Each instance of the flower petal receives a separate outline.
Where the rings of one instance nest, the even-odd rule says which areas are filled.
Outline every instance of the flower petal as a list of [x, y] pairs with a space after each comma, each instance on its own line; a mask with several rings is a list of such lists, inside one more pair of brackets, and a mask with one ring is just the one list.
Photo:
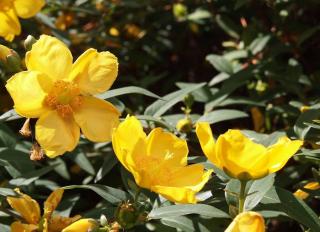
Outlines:
[[205, 171], [203, 165], [199, 164], [194, 164], [184, 167], [178, 168], [174, 170], [170, 180], [167, 184], [171, 186], [178, 187], [186, 187], [193, 190], [193, 191], [198, 192], [200, 191], [209, 179], [211, 174], [213, 170]]
[[38, 203], [28, 195], [21, 193], [19, 189], [15, 189], [15, 191], [21, 196], [17, 197], [7, 197], [7, 200], [11, 207], [16, 211], [21, 214], [22, 217], [30, 224], [38, 224], [38, 223], [40, 219], [40, 208]]
[[39, 40], [33, 44], [32, 49], [28, 52], [27, 52], [25, 60], [28, 70], [38, 71], [45, 74], [53, 80], [66, 79], [68, 78], [72, 65], [72, 59], [73, 61], [72, 55], [70, 51], [64, 43], [53, 37], [45, 35], [41, 35]]
[[263, 217], [258, 213], [250, 211], [246, 211], [248, 212], [244, 212], [237, 215], [232, 222], [225, 231], [226, 232], [265, 232], [265, 226]]
[[15, 10], [18, 16], [22, 18], [28, 18], [32, 17], [38, 13], [45, 4], [45, 1], [43, 0], [14, 0], [13, 2]]
[[177, 137], [173, 134], [165, 131], [161, 128], [155, 128], [150, 133], [147, 138], [147, 154], [156, 158], [160, 160], [164, 160], [172, 166], [185, 166], [187, 163], [188, 147], [186, 141]]
[[38, 228], [38, 226], [33, 224], [24, 224], [18, 221], [17, 221], [11, 224], [11, 232], [33, 232], [37, 230]]
[[180, 187], [163, 186], [159, 185], [154, 185], [156, 186], [152, 186], [151, 190], [161, 195], [165, 198], [173, 202], [180, 203], [189, 203], [193, 204], [197, 203], [197, 200], [195, 196], [196, 192], [188, 188]]
[[74, 116], [75, 120], [80, 127], [83, 134], [90, 140], [96, 142], [101, 142], [110, 141], [112, 133], [114, 128], [118, 126], [120, 113], [112, 104], [106, 101], [93, 97], [84, 97], [84, 101], [81, 106], [74, 112]]
[[69, 118], [65, 119], [60, 116], [56, 111], [48, 111], [40, 117], [36, 124], [35, 131], [36, 129], [36, 138], [40, 145], [45, 151], [46, 155], [51, 158], [61, 155], [67, 151], [72, 151], [76, 146], [79, 140], [80, 134], [80, 128], [75, 122], [73, 118]]
[[46, 200], [44, 204], [44, 217], [48, 219], [50, 218], [53, 212], [56, 208], [60, 202], [62, 198], [64, 191], [63, 189], [59, 188], [58, 188], [49, 195], [49, 196]]
[[212, 163], [218, 167], [220, 167], [220, 162], [215, 151], [215, 142], [209, 123], [204, 122], [200, 122], [196, 124], [196, 133], [202, 149], [204, 153]]
[[8, 8], [8, 9], [4, 11], [0, 11], [0, 36], [6, 38], [4, 39], [10, 42], [14, 39], [15, 36], [20, 34], [21, 32], [21, 28], [19, 20], [15, 13], [14, 9], [12, 8]]
[[[221, 162], [220, 164], [223, 169], [232, 177], [243, 179], [248, 175], [252, 178], [256, 179], [261, 177], [267, 174], [267, 159], [265, 155], [266, 149], [263, 145], [255, 143], [248, 138], [244, 135], [238, 130], [228, 130], [227, 132], [219, 137], [216, 144], [216, 151], [219, 158]], [[258, 163], [263, 168], [255, 168]], [[239, 177], [243, 174], [243, 178]]]
[[98, 223], [95, 220], [91, 219], [81, 219], [73, 223], [61, 231], [64, 232], [84, 232], [93, 231], [94, 229], [98, 227]]
[[286, 137], [281, 137], [277, 142], [277, 143], [269, 147], [266, 153], [267, 157], [269, 158], [269, 162], [268, 166], [269, 170], [269, 173], [277, 172], [279, 170], [284, 167], [284, 166], [288, 161], [299, 149], [302, 145], [304, 141], [296, 140], [293, 141]]
[[14, 102], [14, 107], [17, 112], [21, 115], [28, 118], [34, 118], [38, 117], [48, 109], [43, 106], [43, 102], [47, 94], [47, 90], [51, 87], [50, 79], [49, 81], [46, 76], [38, 72], [30, 71], [23, 71], [25, 72], [20, 72], [16, 74], [7, 81], [6, 87], [12, 98]]
[[51, 217], [50, 222], [48, 226], [48, 231], [53, 232], [60, 232], [65, 228], [71, 224], [79, 220], [82, 217], [79, 215], [77, 215], [71, 218], [67, 217], [64, 217], [56, 214]]
[[140, 122], [136, 117], [132, 116], [127, 116], [125, 120], [119, 124], [119, 125], [114, 131], [112, 135], [112, 143], [113, 149], [117, 157], [121, 163], [126, 169], [132, 173], [134, 177], [136, 182], [141, 186], [149, 186], [150, 184], [148, 179], [144, 174], [142, 170], [138, 168], [139, 164], [137, 161], [142, 157], [146, 155], [145, 142], [147, 136], [144, 132]]
[[72, 68], [70, 79], [77, 82], [82, 92], [88, 94], [92, 94], [92, 95], [104, 92], [109, 89], [115, 80], [118, 74], [118, 61], [116, 56], [109, 52], [102, 52], [98, 53], [95, 49], [89, 49], [85, 52], [77, 59]]

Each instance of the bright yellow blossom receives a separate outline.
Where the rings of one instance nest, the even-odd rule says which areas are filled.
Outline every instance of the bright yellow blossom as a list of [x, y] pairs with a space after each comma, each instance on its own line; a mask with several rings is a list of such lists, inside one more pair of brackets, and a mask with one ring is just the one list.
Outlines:
[[250, 211], [246, 212], [244, 212], [237, 215], [232, 222], [225, 231], [226, 232], [265, 232], [265, 223], [263, 217], [258, 213]]
[[229, 130], [215, 141], [209, 124], [204, 122], [199, 122], [196, 127], [196, 133], [200, 142], [203, 151], [210, 161], [219, 168], [225, 171], [230, 177], [242, 180], [257, 179], [261, 178], [271, 173], [278, 172], [297, 151], [303, 143], [302, 141], [298, 140], [291, 141], [288, 137], [282, 137], [274, 144], [268, 147], [255, 143], [242, 134], [240, 130]]
[[6, 87], [14, 101], [14, 107], [18, 114], [28, 118], [39, 118], [35, 127], [36, 139], [45, 151], [46, 155], [51, 158], [73, 150], [77, 145], [80, 135], [80, 127], [83, 134], [90, 140], [96, 142], [102, 142], [111, 140], [112, 129], [118, 125], [120, 113], [112, 104], [103, 100], [93, 97], [92, 95], [104, 92], [110, 88], [117, 76], [118, 70], [118, 64], [117, 59], [111, 52], [102, 52], [98, 53], [95, 49], [88, 49], [72, 64], [73, 59], [70, 51], [62, 42], [53, 37], [42, 35], [38, 41], [34, 43], [31, 50], [27, 52], [25, 61], [28, 71], [19, 72], [8, 80]]
[[92, 231], [96, 228], [98, 227], [98, 223], [95, 220], [91, 219], [81, 219], [73, 223], [61, 231], [62, 232], [85, 232]]
[[0, 36], [5, 38], [8, 41], [12, 41], [17, 34], [18, 36], [21, 32], [21, 26], [18, 17], [25, 19], [32, 17], [38, 13], [45, 4], [45, 0], [0, 0]]
[[25, 194], [21, 193], [19, 189], [14, 190], [20, 195], [17, 197], [7, 197], [7, 200], [11, 207], [17, 211], [22, 217], [25, 220], [26, 224], [19, 221], [16, 221], [11, 224], [11, 232], [35, 232], [41, 227], [43, 232], [60, 232], [64, 228], [76, 221], [81, 217], [79, 216], [75, 216], [71, 218], [59, 216], [60, 215], [53, 215], [53, 212], [61, 200], [64, 190], [62, 189], [58, 189], [51, 193], [47, 199], [44, 204], [44, 213], [42, 217], [41, 217], [39, 204], [33, 199], [29, 196]]
[[140, 123], [135, 117], [131, 116], [126, 118], [113, 133], [112, 140], [113, 148], [118, 158], [125, 168], [132, 173], [138, 185], [160, 194], [169, 200], [181, 203], [196, 203], [197, 201], [195, 194], [200, 191], [208, 180], [212, 171], [204, 171], [204, 167], [200, 164], [187, 165], [188, 147], [186, 141], [178, 138], [174, 135], [159, 128], [154, 128], [148, 136], [144, 132]]
[[[303, 186], [304, 189], [312, 190], [316, 190], [320, 189], [320, 185], [319, 182], [313, 181], [314, 182], [310, 182]], [[304, 200], [305, 199], [309, 197], [309, 193], [306, 192], [300, 189], [299, 189], [293, 194], [297, 197]]]

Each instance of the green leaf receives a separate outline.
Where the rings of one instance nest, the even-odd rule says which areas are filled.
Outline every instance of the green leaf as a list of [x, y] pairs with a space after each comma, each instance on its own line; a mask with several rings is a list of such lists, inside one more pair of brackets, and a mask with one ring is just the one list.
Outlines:
[[239, 32], [238, 34], [239, 27], [228, 17], [224, 15], [218, 15], [220, 14], [216, 15], [216, 19], [215, 17], [217, 23], [220, 27], [222, 29], [230, 36], [236, 39], [239, 39], [240, 37]]
[[107, 175], [110, 171], [118, 162], [117, 158], [112, 154], [107, 154], [104, 159], [103, 165], [101, 167], [98, 171], [94, 180], [95, 183], [102, 179], [105, 175]]
[[0, 195], [3, 196], [15, 196], [17, 195], [16, 192], [11, 189], [7, 188], [4, 188], [0, 187]]
[[108, 186], [95, 184], [91, 184], [93, 185], [72, 185], [64, 187], [64, 189], [79, 189], [77, 188], [84, 189], [88, 189], [93, 191], [103, 198], [107, 201], [114, 205], [118, 205], [120, 203], [125, 201], [129, 199], [130, 195], [125, 192], [119, 189], [113, 188]]
[[199, 220], [195, 219], [192, 220], [192, 219], [182, 216], [175, 216], [177, 217], [173, 217], [163, 218], [161, 219], [161, 223], [163, 223], [163, 224], [180, 230], [186, 232], [196, 232], [194, 231], [201, 232], [208, 232], [212, 231], [210, 230], [203, 225]]
[[211, 124], [223, 121], [232, 120], [232, 119], [248, 117], [248, 114], [244, 112], [237, 110], [221, 109], [223, 110], [215, 110], [206, 114], [199, 118], [197, 122], [207, 122]]
[[193, 214], [198, 214], [205, 217], [212, 218], [229, 218], [229, 215], [223, 211], [213, 206], [202, 204], [185, 204], [181, 205], [173, 205], [156, 208], [151, 211], [148, 216], [151, 219], [157, 219], [169, 217], [186, 215]]
[[215, 68], [217, 70], [224, 73], [231, 74], [233, 73], [233, 69], [232, 65], [227, 59], [222, 56], [211, 54], [206, 56], [206, 60], [212, 64]]
[[12, 110], [10, 110], [6, 112], [0, 116], [0, 122], [7, 121], [9, 121], [22, 118], [20, 115], [19, 116], [13, 108]]
[[263, 208], [273, 210], [278, 210], [284, 212], [290, 217], [302, 224], [311, 229], [312, 232], [320, 231], [320, 220], [315, 212], [302, 200], [297, 198], [290, 192], [284, 189], [277, 187], [272, 187], [266, 194], [262, 199], [261, 203], [265, 204]]
[[152, 117], [154, 116], [144, 115], [136, 115], [136, 117], [140, 120], [150, 122], [154, 122], [162, 126], [163, 127], [167, 128], [168, 130], [173, 131], [175, 130], [175, 127], [162, 120], [158, 118]]
[[91, 175], [95, 175], [95, 171], [94, 168], [85, 154], [79, 149], [75, 150], [77, 151], [72, 152], [73, 154], [67, 157], [69, 158], [75, 162], [80, 168], [84, 170]]
[[265, 35], [267, 36], [262, 36], [257, 38], [249, 45], [249, 49], [253, 55], [255, 55], [263, 50], [269, 41], [271, 37], [269, 36], [271, 35]]
[[145, 112], [143, 113], [146, 115], [150, 115], [155, 117], [159, 117], [165, 113], [173, 106], [179, 102], [183, 100], [186, 95], [206, 85], [206, 83], [201, 83], [199, 84], [195, 84], [187, 88], [182, 89], [169, 94], [156, 101], [146, 108]]
[[257, 180], [254, 181], [250, 187], [244, 204], [245, 210], [250, 210], [254, 208], [261, 200], [271, 187], [273, 186], [274, 182], [275, 175], [273, 174], [271, 174], [261, 179]]
[[304, 139], [307, 134], [311, 128], [311, 126], [306, 124], [306, 123], [310, 123], [315, 119], [317, 119], [320, 115], [320, 110], [318, 109], [311, 109], [301, 114], [297, 120], [294, 126], [294, 131], [300, 139]]
[[11, 131], [9, 127], [2, 123], [0, 123], [0, 146], [2, 147], [6, 147], [13, 148], [15, 147], [17, 142], [17, 138], [15, 134]]
[[135, 86], [127, 86], [129, 87], [124, 87], [116, 89], [109, 90], [104, 93], [97, 95], [97, 97], [103, 99], [107, 99], [118, 96], [129, 94], [140, 94], [145, 95], [151, 97], [160, 99], [161, 97], [143, 88]]

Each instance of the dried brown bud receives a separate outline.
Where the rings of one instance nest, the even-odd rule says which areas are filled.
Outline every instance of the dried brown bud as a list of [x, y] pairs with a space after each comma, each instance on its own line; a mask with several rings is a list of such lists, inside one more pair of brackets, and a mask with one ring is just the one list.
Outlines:
[[30, 160], [37, 161], [38, 161], [44, 158], [44, 153], [43, 149], [38, 145], [40, 144], [34, 143], [31, 149], [30, 156]]
[[32, 133], [32, 131], [30, 129], [30, 118], [27, 118], [22, 127], [19, 131], [20, 134], [25, 137], [30, 137]]

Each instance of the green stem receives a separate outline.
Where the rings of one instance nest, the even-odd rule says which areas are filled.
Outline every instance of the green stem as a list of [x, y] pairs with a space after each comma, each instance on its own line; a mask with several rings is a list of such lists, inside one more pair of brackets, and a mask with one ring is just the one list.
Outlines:
[[240, 183], [241, 183], [240, 187], [239, 202], [239, 212], [237, 213], [242, 213], [244, 210], [244, 205], [246, 197], [245, 192], [247, 181], [245, 181], [241, 180]]

